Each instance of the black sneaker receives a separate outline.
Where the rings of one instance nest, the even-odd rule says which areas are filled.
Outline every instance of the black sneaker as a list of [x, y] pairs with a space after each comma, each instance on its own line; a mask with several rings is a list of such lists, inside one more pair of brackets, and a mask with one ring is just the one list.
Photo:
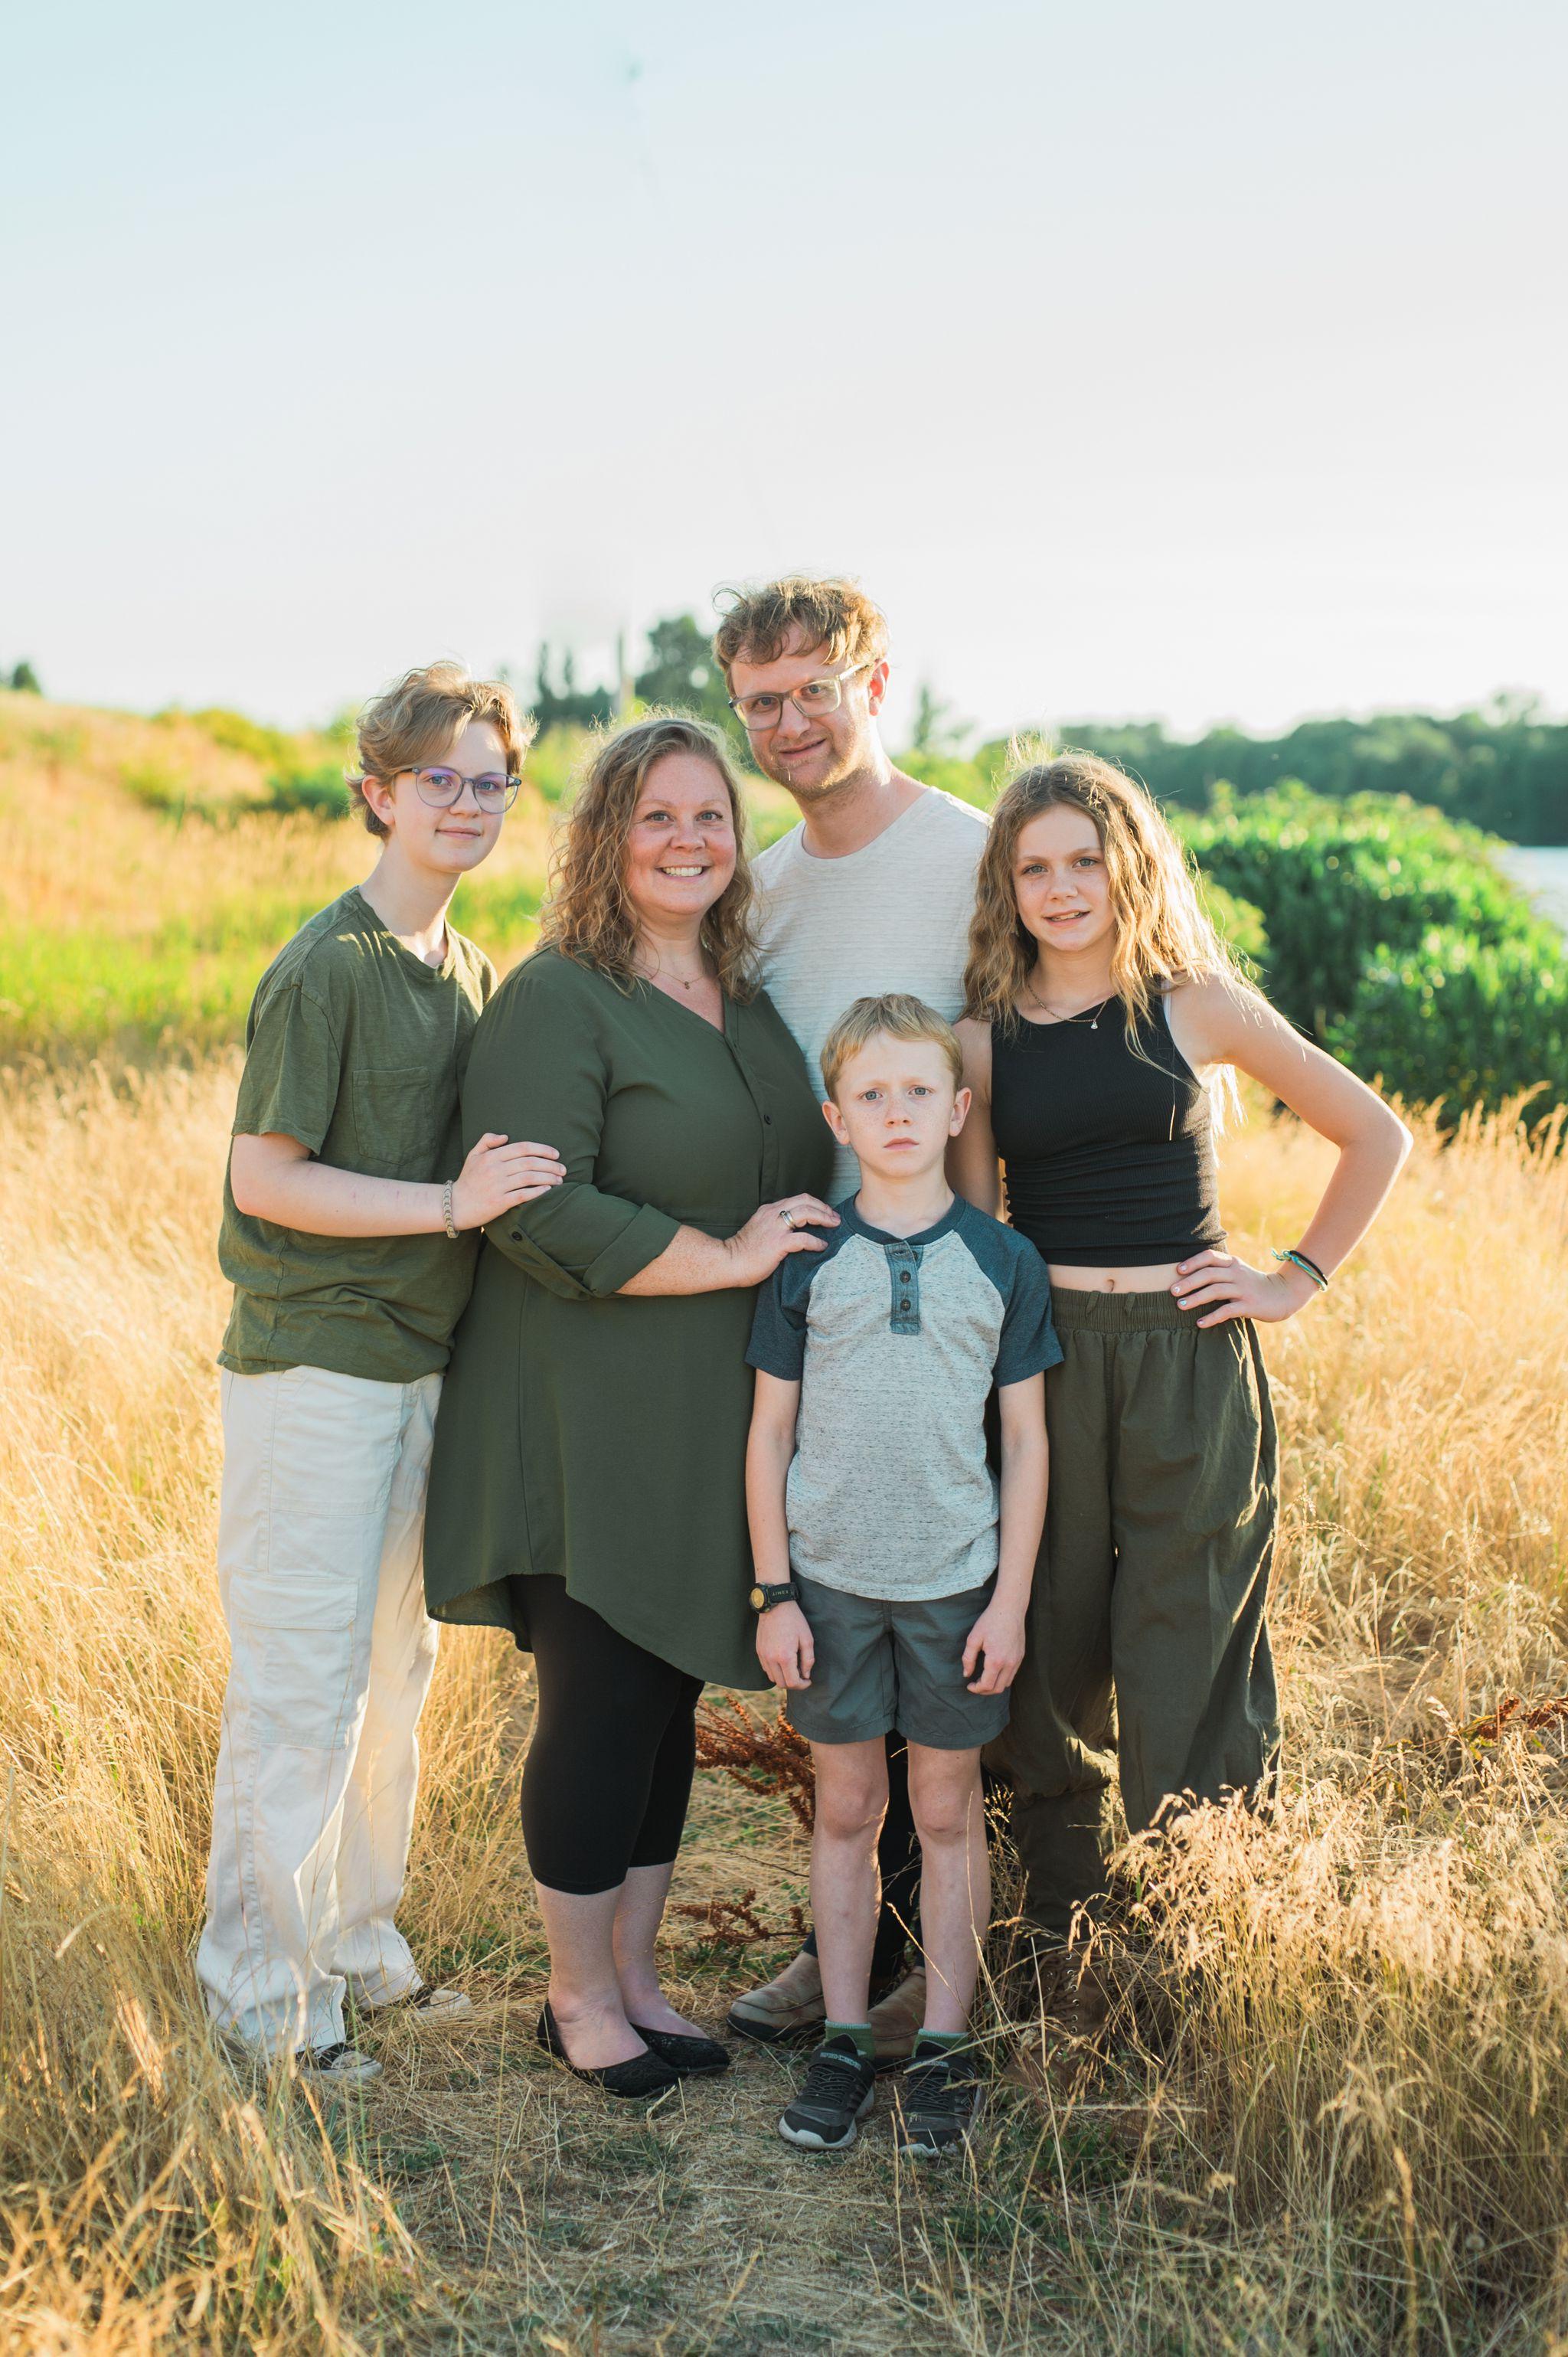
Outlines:
[[846, 2149], [856, 2141], [859, 2121], [870, 2110], [875, 2099], [875, 2072], [874, 2063], [862, 2058], [852, 2040], [841, 2036], [822, 2044], [812, 2058], [799, 2093], [778, 2121], [778, 2134], [788, 2144], [810, 2150]]
[[896, 2147], [902, 2157], [926, 2158], [961, 2149], [968, 2142], [983, 2104], [983, 2093], [972, 2047], [954, 2050], [929, 2047], [918, 2040], [912, 2061], [901, 2074], [896, 2093]]

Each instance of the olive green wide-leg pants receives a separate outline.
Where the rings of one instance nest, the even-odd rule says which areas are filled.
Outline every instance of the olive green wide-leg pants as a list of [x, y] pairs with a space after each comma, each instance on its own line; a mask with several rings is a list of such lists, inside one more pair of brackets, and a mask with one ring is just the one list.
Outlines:
[[1013, 1784], [1012, 1830], [1026, 1878], [1026, 1912], [1039, 1927], [1066, 1937], [1075, 1907], [1102, 1890], [1117, 1772], [1129, 1830], [1147, 1828], [1169, 1796], [1266, 1792], [1278, 1770], [1279, 1734], [1276, 1690], [1264, 1614], [1278, 1505], [1276, 1435], [1256, 1329], [1244, 1320], [1200, 1330], [1167, 1293], [1111, 1295], [1058, 1288], [1052, 1304], [1066, 1359], [1045, 1378], [1051, 1469], [1048, 1511], [1029, 1612], [1027, 1652], [1014, 1685], [1011, 1725], [985, 1756]]

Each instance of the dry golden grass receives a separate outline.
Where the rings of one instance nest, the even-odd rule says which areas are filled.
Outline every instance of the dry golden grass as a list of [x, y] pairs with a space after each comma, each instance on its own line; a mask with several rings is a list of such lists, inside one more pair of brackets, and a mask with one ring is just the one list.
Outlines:
[[[988, 2031], [1015, 2055], [971, 2168], [926, 2178], [897, 2172], [883, 2135], [814, 2166], [773, 2139], [782, 2064], [747, 2056], [725, 2081], [646, 2121], [611, 2117], [530, 2040], [542, 1964], [513, 1805], [530, 1695], [521, 1663], [495, 1638], [446, 1639], [426, 1727], [426, 1774], [406, 1919], [423, 1958], [481, 2000], [460, 2034], [384, 2033], [385, 2080], [359, 2104], [250, 2083], [209, 2043], [194, 2000], [206, 1817], [225, 1647], [210, 1577], [218, 1453], [212, 1358], [224, 1306], [211, 1246], [233, 1065], [12, 1088], [4, 1102], [0, 1239], [6, 1346], [0, 1425], [0, 2347], [126, 2357], [193, 2349], [1002, 2352], [1543, 2350], [1568, 2331], [1568, 1920], [1561, 1728], [1475, 1727], [1509, 1695], [1568, 1690], [1563, 1603], [1568, 1458], [1568, 1167], [1499, 1125], [1468, 1130], [1445, 1152], [1424, 1135], [1392, 1207], [1364, 1258], [1300, 1321], [1268, 1337], [1285, 1439], [1289, 1501], [1275, 1615], [1284, 1671], [1291, 1767], [1274, 1824], [1206, 1812], [1168, 1844], [1128, 1853], [1122, 1925], [1093, 1960], [1112, 2018], [1097, 2046], [1045, 2023], [1046, 2068], [1026, 1997], [1015, 2050], [998, 2008]], [[739, 1900], [781, 1928], [803, 1890], [804, 1854], [787, 1802], [703, 1779], [675, 1897], [691, 1907]], [[1255, 1121], [1229, 1144], [1230, 1216], [1244, 1239], [1296, 1231], [1323, 1153], [1292, 1125]], [[736, 1981], [784, 1951], [727, 1944], [745, 1914], [671, 1920], [671, 1969], [710, 2019]]]

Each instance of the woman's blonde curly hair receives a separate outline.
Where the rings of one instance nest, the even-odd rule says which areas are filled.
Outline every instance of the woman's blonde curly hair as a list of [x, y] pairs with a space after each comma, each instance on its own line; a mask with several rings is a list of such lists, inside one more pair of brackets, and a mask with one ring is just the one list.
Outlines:
[[639, 979], [633, 958], [639, 939], [636, 915], [626, 888], [627, 849], [633, 818], [649, 773], [658, 760], [671, 753], [686, 753], [709, 762], [722, 779], [732, 813], [737, 847], [733, 878], [703, 918], [700, 936], [726, 996], [746, 1002], [757, 992], [754, 885], [745, 845], [745, 810], [726, 748], [718, 731], [691, 716], [656, 711], [604, 737], [590, 758], [552, 858], [548, 896], [542, 913], [541, 943], [600, 972], [628, 994]]
[[1178, 979], [1217, 975], [1249, 985], [1233, 954], [1215, 931], [1180, 845], [1149, 792], [1116, 765], [1090, 752], [1069, 750], [1052, 757], [1044, 748], [1025, 744], [1014, 748], [1012, 772], [993, 811], [987, 844], [981, 858], [964, 983], [965, 1011], [970, 1017], [1011, 1029], [1019, 1022], [1018, 1002], [1036, 960], [1039, 944], [1020, 919], [1012, 877], [1017, 840], [1026, 823], [1055, 806], [1077, 808], [1092, 821], [1102, 846], [1115, 929], [1111, 971], [1115, 991], [1126, 1013], [1133, 1050], [1165, 989]]

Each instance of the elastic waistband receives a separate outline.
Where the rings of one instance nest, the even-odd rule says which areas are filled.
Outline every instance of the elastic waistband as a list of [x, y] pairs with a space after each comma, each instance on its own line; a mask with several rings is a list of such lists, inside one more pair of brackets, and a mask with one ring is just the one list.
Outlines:
[[1054, 1321], [1061, 1332], [1079, 1331], [1118, 1333], [1168, 1331], [1197, 1331], [1197, 1310], [1184, 1309], [1167, 1290], [1118, 1293], [1053, 1286], [1051, 1298]]

